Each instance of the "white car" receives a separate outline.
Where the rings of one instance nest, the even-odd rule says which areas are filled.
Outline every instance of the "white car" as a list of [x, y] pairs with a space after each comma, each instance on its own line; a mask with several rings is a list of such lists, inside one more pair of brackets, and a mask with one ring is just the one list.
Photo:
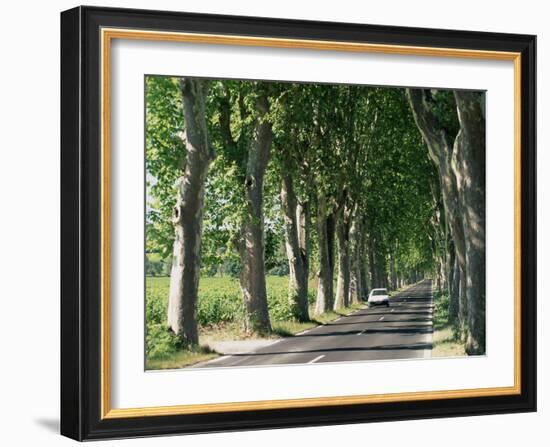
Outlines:
[[388, 308], [390, 304], [389, 301], [389, 295], [387, 289], [383, 288], [379, 288], [375, 289], [372, 289], [370, 293], [368, 298], [368, 302], [369, 306], [380, 305], [384, 305]]

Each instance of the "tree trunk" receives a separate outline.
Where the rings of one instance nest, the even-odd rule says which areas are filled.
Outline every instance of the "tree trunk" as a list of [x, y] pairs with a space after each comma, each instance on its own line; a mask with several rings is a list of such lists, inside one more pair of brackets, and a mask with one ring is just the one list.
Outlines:
[[208, 141], [205, 108], [207, 85], [205, 81], [192, 79], [182, 79], [180, 83], [183, 99], [183, 108], [185, 124], [185, 133], [186, 159], [184, 172], [178, 183], [176, 204], [174, 208], [173, 222], [175, 230], [175, 237], [173, 249], [173, 262], [171, 271], [167, 318], [168, 326], [186, 345], [198, 343], [198, 334], [196, 310], [200, 270], [200, 252], [201, 246], [205, 181], [209, 165], [215, 155]]
[[282, 175], [281, 200], [281, 204], [284, 218], [285, 240], [285, 244], [289, 267], [289, 300], [292, 312], [295, 318], [301, 321], [305, 321], [309, 320], [308, 311], [308, 303], [307, 286], [308, 276], [300, 242], [299, 235], [301, 230], [299, 221], [298, 206], [296, 195], [294, 189], [293, 180], [289, 172]]
[[372, 234], [369, 234], [368, 239], [368, 256], [369, 260], [370, 278], [370, 290], [381, 287], [379, 283], [379, 280], [377, 276], [376, 260], [373, 237]]
[[364, 300], [368, 296], [370, 289], [370, 282], [368, 276], [368, 257], [363, 248], [359, 254], [359, 267], [360, 285], [361, 283], [360, 292], [361, 290], [360, 300]]
[[466, 292], [467, 288], [467, 282], [466, 267], [465, 263], [458, 262], [458, 318], [457, 327], [460, 341], [466, 341], [468, 336], [467, 317], [468, 317], [467, 298]]
[[[336, 232], [337, 214], [333, 211], [326, 216], [327, 238], [330, 272], [329, 273], [332, 282], [333, 281], [335, 269], [335, 254]], [[333, 293], [334, 292], [334, 287], [332, 286]]]
[[310, 240], [311, 218], [310, 204], [308, 200], [304, 201], [298, 201], [296, 209], [296, 217], [298, 224], [298, 241], [304, 269], [306, 293], [307, 300], [308, 299], [309, 289], [309, 282], [310, 262], [309, 258], [310, 248]]
[[438, 260], [438, 279], [437, 283], [439, 293], [443, 293], [442, 292], [445, 286], [445, 264], [444, 257], [439, 255]]
[[264, 334], [269, 333], [271, 329], [268, 311], [266, 285], [265, 278], [263, 196], [263, 183], [265, 171], [269, 160], [272, 140], [272, 123], [265, 118], [269, 111], [269, 102], [266, 94], [260, 94], [256, 100], [256, 106], [258, 113], [256, 120], [254, 137], [249, 148], [246, 168], [245, 193], [247, 212], [242, 224], [239, 248], [242, 266], [240, 277], [240, 284], [246, 311], [245, 326], [246, 332]]
[[463, 211], [463, 223], [465, 236], [466, 276], [466, 295], [468, 310], [468, 337], [466, 343], [466, 352], [471, 355], [485, 354], [485, 133], [484, 98], [477, 93], [464, 91], [455, 91], [455, 97], [457, 104], [458, 116], [461, 127], [456, 140], [457, 150], [457, 158], [460, 166], [459, 189]]
[[452, 249], [450, 259], [451, 265], [449, 277], [449, 318], [451, 323], [455, 325], [457, 324], [459, 312], [460, 275], [459, 270], [458, 259], [454, 253]]
[[342, 206], [342, 209], [339, 214], [336, 226], [336, 234], [338, 242], [338, 272], [336, 293], [334, 305], [334, 309], [337, 309], [349, 306], [350, 276], [350, 218], [351, 212], [347, 206]]
[[315, 314], [320, 314], [332, 310], [333, 306], [333, 276], [331, 262], [331, 253], [329, 231], [329, 227], [327, 215], [327, 207], [326, 198], [322, 192], [318, 195], [317, 214], [317, 230], [319, 257], [319, 262], [318, 285], [315, 309]]
[[359, 215], [358, 206], [356, 206], [353, 215], [352, 224], [350, 230], [350, 243], [351, 247], [350, 252], [350, 276], [349, 299], [349, 303], [354, 304], [358, 303], [362, 300], [363, 292], [362, 263], [362, 257], [363, 237], [361, 224], [361, 220]]
[[362, 225], [363, 229], [363, 244], [361, 258], [361, 266], [362, 272], [361, 277], [363, 281], [363, 299], [367, 299], [368, 296], [372, 288], [372, 280], [371, 271], [372, 273], [371, 263], [370, 236], [367, 230], [367, 220], [364, 220]]
[[394, 256], [390, 254], [390, 289], [392, 290], [396, 290], [397, 288], [397, 277], [395, 267], [395, 263]]
[[388, 288], [388, 282], [386, 265], [386, 261], [384, 255], [378, 250], [378, 246], [375, 240], [374, 244], [375, 260], [375, 268], [376, 278], [377, 282], [375, 288]]

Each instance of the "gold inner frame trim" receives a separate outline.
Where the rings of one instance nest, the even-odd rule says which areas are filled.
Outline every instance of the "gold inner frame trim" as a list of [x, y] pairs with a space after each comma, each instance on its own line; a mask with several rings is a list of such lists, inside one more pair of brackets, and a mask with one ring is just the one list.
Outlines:
[[[101, 419], [175, 415], [271, 409], [300, 408], [373, 403], [513, 395], [521, 393], [521, 185], [521, 53], [430, 47], [293, 39], [169, 32], [111, 28], [101, 28], [101, 36], [101, 180], [101, 369], [100, 373], [101, 393]], [[333, 396], [313, 398], [273, 400], [132, 408], [111, 408], [110, 327], [110, 141], [110, 97], [111, 43], [113, 39], [119, 39], [265, 47], [383, 54], [513, 61], [514, 65], [514, 282], [514, 385], [509, 387], [482, 388], [347, 396]]]

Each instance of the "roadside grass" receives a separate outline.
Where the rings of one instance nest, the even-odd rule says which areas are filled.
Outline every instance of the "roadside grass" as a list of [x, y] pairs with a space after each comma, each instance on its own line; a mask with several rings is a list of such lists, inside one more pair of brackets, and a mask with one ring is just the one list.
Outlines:
[[177, 369], [192, 365], [198, 363], [210, 360], [219, 356], [219, 354], [205, 346], [201, 346], [193, 349], [184, 349], [174, 352], [171, 356], [146, 359], [146, 370]]
[[146, 351], [146, 369], [175, 369], [212, 359], [220, 355], [208, 346], [214, 342], [258, 339], [274, 339], [294, 336], [299, 333], [350, 314], [366, 305], [360, 303], [318, 315], [314, 315], [315, 285], [310, 282], [310, 294], [309, 298], [311, 321], [300, 322], [292, 318], [288, 297], [288, 277], [270, 276], [266, 278], [269, 309], [273, 332], [264, 338], [249, 334], [244, 331], [244, 312], [238, 279], [227, 277], [215, 277], [201, 278], [200, 284], [197, 317], [199, 325], [199, 338], [201, 346], [193, 348], [182, 348], [166, 327], [166, 312], [169, 287], [169, 277], [146, 277], [146, 326], [147, 330]]
[[433, 312], [433, 326], [432, 349], [432, 357], [449, 357], [466, 356], [464, 345], [458, 338], [453, 327], [449, 322], [449, 316], [448, 312], [449, 298], [447, 290], [441, 293], [434, 291], [433, 294], [434, 307]]
[[282, 337], [290, 337], [318, 326], [326, 324], [339, 318], [350, 314], [365, 307], [365, 304], [355, 303], [347, 307], [324, 313], [315, 316], [313, 306], [310, 307], [309, 312], [312, 317], [310, 321], [306, 322], [299, 322], [295, 320], [280, 321], [272, 324], [273, 333], [281, 336]]
[[464, 345], [457, 341], [453, 333], [453, 329], [448, 326], [443, 329], [434, 331], [432, 345], [432, 357], [451, 357], [466, 356]]
[[319, 325], [314, 321], [302, 322], [294, 320], [287, 320], [285, 321], [280, 321], [272, 323], [272, 331], [275, 336], [284, 337], [290, 337], [294, 336], [299, 333], [317, 326]]

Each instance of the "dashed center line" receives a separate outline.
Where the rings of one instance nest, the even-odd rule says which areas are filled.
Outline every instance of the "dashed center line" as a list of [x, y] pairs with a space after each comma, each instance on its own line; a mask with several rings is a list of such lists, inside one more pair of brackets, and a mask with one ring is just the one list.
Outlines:
[[325, 358], [325, 355], [321, 355], [308, 362], [310, 364], [314, 363], [323, 358], [324, 356]]
[[364, 330], [363, 330], [356, 334], [357, 335], [361, 335], [365, 333], [366, 329]]
[[394, 312], [395, 310], [396, 309], [391, 309], [391, 312]]
[[384, 320], [384, 316], [381, 316], [378, 321], [380, 321]]

